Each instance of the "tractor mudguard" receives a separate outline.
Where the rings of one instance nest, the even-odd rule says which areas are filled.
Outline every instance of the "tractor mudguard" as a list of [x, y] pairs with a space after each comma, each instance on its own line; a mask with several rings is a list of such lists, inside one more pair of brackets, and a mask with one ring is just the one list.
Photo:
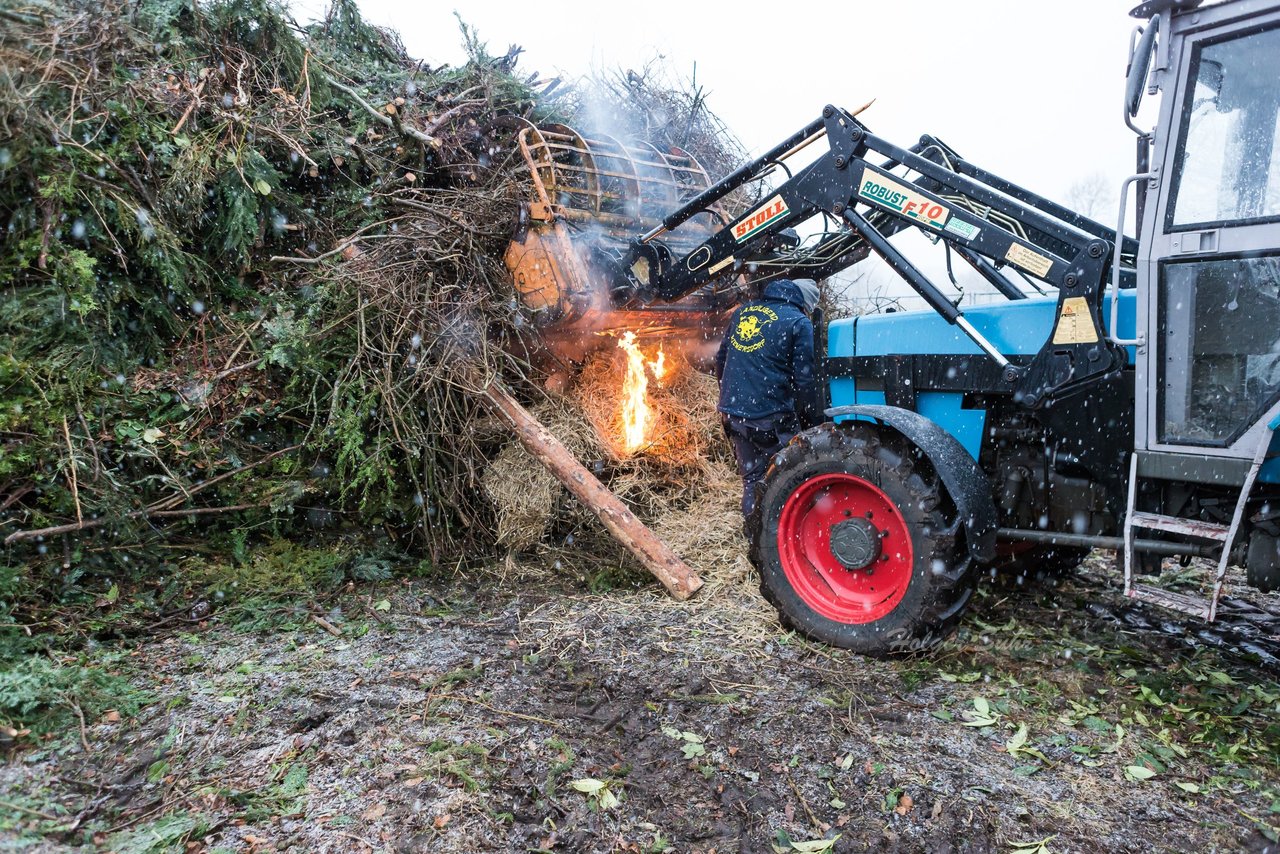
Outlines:
[[942, 427], [913, 411], [897, 407], [881, 405], [846, 405], [825, 410], [825, 415], [832, 419], [841, 416], [859, 416], [873, 419], [891, 427], [919, 448], [932, 463], [965, 521], [967, 546], [973, 559], [986, 564], [995, 558], [998, 519], [989, 479], [961, 444]]

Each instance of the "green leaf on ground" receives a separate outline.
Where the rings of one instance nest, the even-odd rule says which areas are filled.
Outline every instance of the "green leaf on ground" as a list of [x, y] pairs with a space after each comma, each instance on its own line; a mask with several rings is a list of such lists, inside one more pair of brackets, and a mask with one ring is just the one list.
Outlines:
[[832, 851], [836, 841], [841, 838], [841, 833], [829, 839], [821, 839], [797, 842], [792, 840], [785, 830], [779, 828], [775, 835], [775, 841], [771, 846], [775, 854], [792, 854], [792, 852], [800, 852], [804, 854], [821, 854]]
[[1043, 753], [1036, 748], [1025, 746], [1029, 736], [1028, 726], [1024, 723], [1019, 725], [1017, 731], [1006, 743], [1005, 747], [1010, 756], [1016, 759], [1020, 755], [1030, 756], [1043, 761], [1048, 761]]
[[106, 847], [120, 854], [157, 854], [177, 848], [181, 850], [183, 841], [200, 830], [202, 825], [192, 816], [178, 813], [165, 816], [155, 821], [113, 834], [107, 839]]
[[620, 803], [620, 799], [610, 787], [614, 781], [591, 778], [583, 778], [570, 782], [570, 787], [586, 795], [588, 799], [594, 801], [600, 810], [608, 810], [614, 808]]
[[835, 842], [840, 838], [840, 834], [838, 834], [830, 839], [821, 839], [802, 842], [792, 842], [792, 850], [796, 852], [805, 852], [808, 854], [819, 854], [822, 852], [829, 852], [833, 850]]
[[1010, 843], [1010, 854], [1049, 854], [1049, 849], [1046, 844], [1056, 837], [1056, 834], [1037, 841], [1023, 842], [1014, 842]]
[[681, 741], [681, 749], [685, 759], [692, 759], [705, 755], [706, 751], [704, 737], [692, 732], [679, 730], [674, 727], [663, 725], [662, 732], [669, 737]]
[[978, 681], [982, 676], [981, 671], [972, 671], [959, 674], [955, 674], [939, 671], [938, 675], [941, 680], [946, 682], [961, 683], [970, 683]]
[[977, 727], [994, 726], [997, 722], [999, 715], [991, 709], [989, 701], [982, 697], [976, 697], [971, 701], [975, 710], [964, 712], [965, 719], [960, 723], [964, 726]]

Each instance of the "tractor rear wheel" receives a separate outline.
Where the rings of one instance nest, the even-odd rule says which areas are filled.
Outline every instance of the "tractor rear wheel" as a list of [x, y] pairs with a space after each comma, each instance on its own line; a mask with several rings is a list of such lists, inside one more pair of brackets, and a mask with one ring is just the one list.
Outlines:
[[777, 456], [764, 481], [749, 528], [752, 538], [752, 559], [760, 573], [762, 594], [779, 609], [784, 622], [807, 636], [832, 645], [874, 655], [927, 648], [949, 634], [971, 597], [976, 574], [963, 538], [961, 519], [928, 458], [900, 434], [864, 422], [839, 425], [826, 424], [800, 434]]

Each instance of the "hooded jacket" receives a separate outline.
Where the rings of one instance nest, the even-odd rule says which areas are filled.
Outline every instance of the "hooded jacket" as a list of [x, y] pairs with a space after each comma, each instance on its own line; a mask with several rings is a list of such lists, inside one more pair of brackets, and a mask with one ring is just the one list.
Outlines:
[[782, 279], [767, 284], [761, 298], [744, 304], [733, 314], [716, 357], [716, 375], [720, 382], [719, 411], [731, 416], [753, 419], [794, 412], [806, 424], [813, 421], [818, 410], [813, 325], [804, 311], [805, 299], [799, 288], [791, 280]]

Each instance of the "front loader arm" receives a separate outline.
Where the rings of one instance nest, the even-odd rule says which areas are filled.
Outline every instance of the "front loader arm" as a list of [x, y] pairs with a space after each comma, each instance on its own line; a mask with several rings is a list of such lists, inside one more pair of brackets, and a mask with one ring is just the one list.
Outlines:
[[[954, 153], [928, 136], [912, 149], [903, 149], [874, 135], [848, 113], [828, 105], [821, 119], [709, 189], [667, 218], [636, 245], [629, 270], [642, 295], [674, 300], [719, 276], [729, 275], [754, 262], [772, 237], [821, 211], [840, 220], [847, 228], [824, 238], [817, 248], [830, 256], [815, 263], [812, 248], [788, 266], [785, 258], [770, 258], [771, 277], [786, 275], [821, 277], [875, 252], [948, 322], [959, 327], [1001, 370], [1002, 382], [1026, 406], [1036, 408], [1124, 365], [1124, 352], [1103, 335], [1100, 313], [1103, 285], [1111, 262], [1112, 244], [1102, 237], [1105, 227], [967, 164], [968, 175], [953, 168]], [[888, 240], [893, 233], [912, 226], [947, 244], [1011, 299], [1024, 296], [998, 270], [1006, 265], [1057, 288], [1059, 303], [1054, 329], [1040, 351], [1027, 365], [1015, 366], [965, 319], [963, 312]], [[793, 151], [825, 133], [830, 147], [824, 155], [779, 186], [766, 200], [681, 257], [666, 255], [658, 238], [732, 190], [765, 173]], [[920, 176], [911, 182], [889, 170], [904, 166]], [[867, 159], [876, 154], [884, 159], [877, 165]]]

